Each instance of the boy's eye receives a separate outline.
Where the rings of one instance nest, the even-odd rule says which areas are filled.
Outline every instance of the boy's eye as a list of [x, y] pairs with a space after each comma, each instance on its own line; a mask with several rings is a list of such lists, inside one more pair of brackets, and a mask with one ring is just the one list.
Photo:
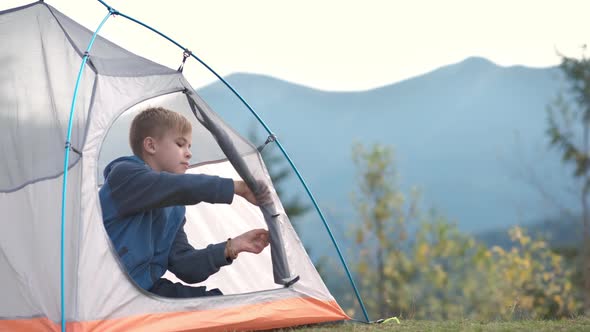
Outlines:
[[176, 143], [178, 147], [182, 147], [182, 144], [180, 143]]

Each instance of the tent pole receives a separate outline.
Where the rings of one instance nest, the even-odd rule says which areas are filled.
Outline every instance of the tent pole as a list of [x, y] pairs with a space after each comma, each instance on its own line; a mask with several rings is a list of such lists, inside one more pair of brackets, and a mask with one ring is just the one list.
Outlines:
[[61, 309], [61, 331], [65, 332], [67, 324], [65, 314], [65, 225], [66, 205], [67, 183], [70, 150], [71, 146], [71, 139], [73, 119], [80, 83], [84, 68], [88, 59], [90, 51], [97, 36], [99, 31], [113, 13], [110, 9], [109, 12], [103, 19], [94, 33], [89, 43], [83, 56], [82, 61], [76, 81], [70, 110], [67, 134], [65, 145], [64, 172], [62, 190], [61, 221], [60, 270], [60, 287]]
[[[286, 159], [295, 172], [298, 178], [304, 187], [307, 193], [320, 217], [336, 249], [340, 259], [345, 269], [348, 278], [354, 290], [355, 294], [363, 312], [365, 319], [370, 322], [365, 306], [340, 249], [322, 212], [309, 188], [288, 154], [280, 143], [278, 139], [274, 139]], [[251, 113], [271, 136], [275, 136], [267, 125], [253, 109], [235, 89], [222, 77], [202, 60], [191, 52], [189, 52], [191, 56], [197, 60], [221, 81], [248, 109]], [[178, 47], [185, 51], [189, 50], [159, 31], [144, 23], [120, 12], [116, 11], [102, 0], [97, 0], [102, 4], [110, 11], [115, 14], [134, 22], [152, 31], [171, 42]]]

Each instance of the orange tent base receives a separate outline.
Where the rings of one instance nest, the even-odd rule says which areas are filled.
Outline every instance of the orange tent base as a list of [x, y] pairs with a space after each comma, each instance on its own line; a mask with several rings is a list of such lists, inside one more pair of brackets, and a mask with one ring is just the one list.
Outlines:
[[[223, 309], [187, 312], [157, 313], [114, 319], [101, 320], [67, 323], [67, 332], [76, 332], [105, 331], [138, 332], [175, 331], [224, 331], [259, 330], [286, 327], [307, 324], [351, 319], [342, 310], [335, 301], [322, 301], [312, 298], [306, 297], [304, 298], [292, 298], [276, 301]], [[57, 332], [61, 330], [60, 324], [51, 321], [47, 318], [30, 318], [32, 319], [0, 320], [0, 331], [28, 332], [33, 331], [53, 331]]]

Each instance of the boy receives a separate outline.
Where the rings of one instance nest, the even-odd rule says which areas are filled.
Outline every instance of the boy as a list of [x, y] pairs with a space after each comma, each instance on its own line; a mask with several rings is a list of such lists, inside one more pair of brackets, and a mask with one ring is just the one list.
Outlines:
[[204, 287], [191, 287], [161, 278], [168, 269], [186, 283], [196, 283], [205, 280], [224, 266], [232, 263], [240, 252], [260, 253], [268, 244], [268, 232], [263, 229], [255, 229], [222, 243], [212, 244], [203, 249], [194, 249], [188, 242], [183, 228], [185, 221], [185, 206], [202, 202], [231, 204], [234, 194], [242, 196], [252, 204], [257, 204], [256, 198], [244, 182], [207, 175], [184, 174], [188, 168], [191, 156], [192, 126], [185, 117], [177, 113], [159, 107], [146, 109], [134, 118], [131, 125], [129, 137], [134, 156], [117, 158], [104, 169], [105, 182], [99, 193], [105, 227], [123, 264], [131, 277], [141, 288], [162, 296], [173, 297], [193, 297], [223, 294], [218, 289], [208, 290]]

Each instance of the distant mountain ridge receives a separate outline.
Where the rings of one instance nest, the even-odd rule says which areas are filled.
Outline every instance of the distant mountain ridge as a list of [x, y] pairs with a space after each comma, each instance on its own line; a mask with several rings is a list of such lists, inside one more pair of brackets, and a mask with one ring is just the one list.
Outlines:
[[[351, 145], [356, 141], [368, 144], [376, 142], [393, 146], [402, 188], [418, 187], [422, 190], [426, 208], [433, 207], [468, 232], [480, 232], [545, 218], [553, 212], [542, 206], [537, 192], [513, 174], [524, 157], [535, 161], [534, 167], [543, 175], [545, 187], [558, 193], [569, 178], [562, 166], [557, 152], [547, 150], [545, 106], [552, 101], [561, 87], [558, 68], [529, 68], [521, 66], [501, 67], [485, 59], [474, 57], [397, 83], [366, 91], [352, 92], [331, 92], [318, 90], [266, 76], [249, 74], [234, 74], [226, 78], [275, 132], [299, 168], [339, 236], [343, 237], [357, 218], [351, 206], [350, 194], [357, 186], [351, 155]], [[255, 123], [254, 118], [220, 82], [198, 89], [204, 99], [231, 125], [246, 136]], [[294, 193], [302, 193], [301, 186], [292, 179]]]

